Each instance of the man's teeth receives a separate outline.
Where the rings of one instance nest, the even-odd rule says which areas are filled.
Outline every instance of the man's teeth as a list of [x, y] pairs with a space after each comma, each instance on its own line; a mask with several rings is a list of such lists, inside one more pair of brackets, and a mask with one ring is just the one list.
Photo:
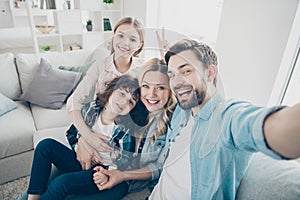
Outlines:
[[191, 90], [182, 90], [184, 91], [179, 91], [178, 94], [179, 95], [181, 96], [189, 93]]

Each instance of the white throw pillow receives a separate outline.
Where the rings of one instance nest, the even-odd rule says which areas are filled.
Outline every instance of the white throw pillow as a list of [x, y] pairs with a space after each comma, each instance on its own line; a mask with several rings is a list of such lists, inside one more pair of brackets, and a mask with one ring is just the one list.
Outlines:
[[7, 97], [14, 100], [18, 98], [21, 94], [21, 90], [19, 82], [18, 75], [14, 61], [14, 55], [10, 53], [3, 53], [5, 54], [0, 54], [0, 92]]

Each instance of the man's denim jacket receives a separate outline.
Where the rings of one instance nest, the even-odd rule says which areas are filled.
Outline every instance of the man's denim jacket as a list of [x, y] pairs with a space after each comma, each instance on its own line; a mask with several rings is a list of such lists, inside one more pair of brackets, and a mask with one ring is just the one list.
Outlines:
[[187, 123], [188, 120], [195, 120], [192, 130], [190, 146], [191, 187], [191, 198], [196, 200], [201, 199], [235, 199], [237, 189], [247, 169], [252, 153], [260, 151], [274, 158], [282, 158], [269, 149], [265, 143], [263, 131], [263, 124], [266, 117], [273, 112], [282, 107], [270, 108], [263, 108], [254, 106], [247, 102], [237, 101], [232, 100], [226, 101], [219, 94], [215, 94], [198, 112], [195, 116], [189, 119], [191, 110], [184, 110], [177, 106], [172, 118], [170, 127], [167, 136], [164, 155], [167, 156], [167, 149], [176, 136]]

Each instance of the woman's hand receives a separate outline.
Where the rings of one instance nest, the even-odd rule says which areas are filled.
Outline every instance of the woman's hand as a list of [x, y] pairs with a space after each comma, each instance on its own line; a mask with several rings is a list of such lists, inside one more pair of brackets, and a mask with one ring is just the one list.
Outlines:
[[104, 168], [100, 166], [97, 166], [93, 169], [96, 171], [93, 175], [93, 178], [94, 182], [97, 186], [99, 190], [101, 190], [101, 186], [108, 182], [109, 178], [109, 177], [101, 172], [101, 170], [104, 170]]
[[96, 169], [100, 171], [96, 171], [108, 177], [108, 181], [107, 182], [102, 184], [103, 185], [97, 185], [100, 191], [101, 190], [109, 189], [124, 181], [129, 180], [149, 180], [152, 178], [152, 174], [149, 168], [147, 167], [141, 168], [136, 170], [128, 171], [111, 170], [107, 170], [101, 167], [100, 167]]
[[106, 182], [101, 185], [97, 185], [100, 191], [101, 190], [109, 189], [122, 182], [125, 180], [124, 173], [118, 170], [107, 170], [103, 168], [98, 172], [95, 173], [100, 173], [108, 178], [107, 182]]

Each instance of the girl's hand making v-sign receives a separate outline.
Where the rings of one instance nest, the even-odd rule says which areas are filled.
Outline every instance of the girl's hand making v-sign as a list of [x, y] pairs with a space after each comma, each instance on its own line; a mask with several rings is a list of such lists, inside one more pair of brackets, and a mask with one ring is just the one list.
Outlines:
[[164, 60], [165, 53], [169, 50], [169, 44], [167, 40], [165, 38], [165, 32], [164, 27], [162, 28], [161, 37], [158, 31], [156, 31], [156, 35], [158, 43], [161, 59]]

